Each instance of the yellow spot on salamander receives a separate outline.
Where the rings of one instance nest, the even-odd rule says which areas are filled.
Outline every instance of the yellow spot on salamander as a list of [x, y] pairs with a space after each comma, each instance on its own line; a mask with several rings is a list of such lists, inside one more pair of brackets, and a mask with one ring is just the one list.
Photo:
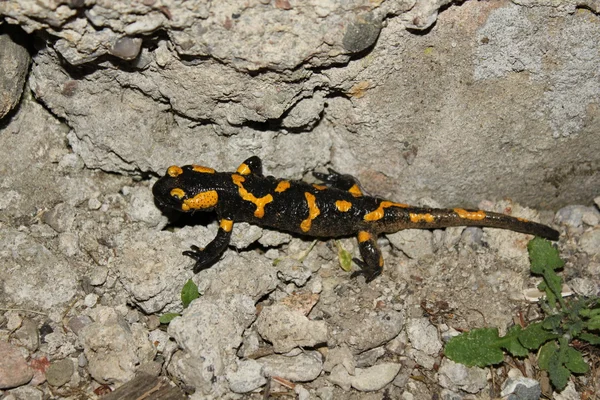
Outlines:
[[355, 197], [359, 197], [362, 196], [362, 192], [357, 184], [355, 184], [347, 191], [350, 193]]
[[172, 165], [174, 166], [170, 166], [167, 170], [167, 174], [171, 177], [176, 177], [182, 174], [183, 172], [182, 168], [178, 166]]
[[384, 259], [382, 255], [380, 255], [379, 262], [379, 266], [382, 267], [383, 267], [384, 263]]
[[224, 230], [226, 232], [230, 232], [232, 229], [233, 225], [233, 221], [231, 220], [225, 219], [221, 219], [220, 224], [220, 228]]
[[269, 194], [260, 198], [255, 197], [252, 193], [250, 193], [243, 187], [243, 183], [246, 179], [242, 176], [237, 174], [232, 174], [232, 179], [233, 183], [239, 187], [239, 194], [244, 200], [249, 201], [256, 205], [256, 209], [253, 215], [258, 218], [262, 218], [264, 215], [264, 209], [265, 205], [273, 201], [273, 198], [271, 194]]
[[310, 230], [312, 222], [319, 214], [320, 216], [320, 211], [316, 204], [316, 199], [314, 195], [308, 192], [305, 192], [305, 196], [309, 212], [308, 218], [307, 218], [301, 222], [300, 227], [303, 232], [307, 232]]
[[409, 207], [409, 205], [400, 203], [396, 203], [389, 201], [382, 201], [377, 209], [365, 215], [364, 218], [365, 221], [376, 221], [384, 217], [384, 209], [390, 207], [399, 207], [404, 208]]
[[531, 222], [529, 220], [524, 218], [516, 217], [517, 220], [521, 222], [527, 223]]
[[175, 188], [170, 191], [170, 195], [173, 197], [174, 197], [179, 200], [183, 199], [185, 196], [185, 192], [180, 188]]
[[241, 175], [248, 175], [251, 173], [251, 169], [250, 168], [247, 164], [243, 163], [237, 168], [236, 172]]
[[453, 211], [461, 218], [465, 219], [474, 220], [482, 220], [486, 217], [486, 213], [485, 212], [481, 210], [477, 211], [469, 211], [459, 208], [455, 208]]
[[369, 232], [365, 231], [359, 231], [358, 236], [358, 242], [360, 243], [365, 242], [371, 239], [372, 237], [372, 236]]
[[323, 185], [313, 184], [313, 187], [318, 190], [323, 190], [327, 189], [327, 186]]
[[431, 223], [435, 221], [435, 217], [432, 214], [428, 213], [423, 214], [415, 213], [409, 213], [409, 215], [411, 222], [415, 223], [422, 222]]
[[275, 189], [275, 192], [280, 193], [284, 192], [286, 190], [290, 187], [290, 182], [285, 180], [281, 181], [280, 181]]
[[196, 172], [203, 173], [215, 173], [215, 170], [211, 168], [198, 165], [192, 165], [192, 170]]
[[352, 207], [352, 203], [351, 203], [348, 201], [343, 200], [339, 200], [335, 202], [336, 208], [341, 212], [347, 212]]
[[213, 207], [217, 204], [218, 200], [218, 193], [213, 190], [211, 191], [207, 191], [201, 192], [189, 199], [185, 199], [181, 207], [182, 211], [188, 211], [191, 209], [204, 209]]

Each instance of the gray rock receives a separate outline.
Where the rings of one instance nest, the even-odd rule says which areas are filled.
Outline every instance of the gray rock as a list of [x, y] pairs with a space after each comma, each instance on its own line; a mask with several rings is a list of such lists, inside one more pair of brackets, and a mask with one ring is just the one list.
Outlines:
[[328, 380], [332, 383], [339, 386], [343, 389], [347, 391], [352, 387], [353, 376], [349, 374], [347, 370], [341, 364], [337, 364], [339, 365], [334, 366], [329, 375]]
[[600, 228], [598, 227], [587, 231], [582, 234], [579, 241], [579, 245], [582, 251], [593, 257], [600, 254]]
[[410, 318], [406, 324], [406, 331], [412, 347], [429, 355], [435, 356], [439, 353], [442, 347], [442, 343], [439, 337], [436, 327], [431, 324], [427, 318]]
[[55, 254], [42, 244], [24, 232], [6, 227], [0, 231], [0, 245], [5, 251], [0, 253], [0, 263], [5, 266], [0, 272], [0, 278], [3, 282], [4, 294], [11, 302], [36, 309], [50, 310], [59, 305], [68, 302], [75, 294], [77, 287], [78, 275], [65, 259]]
[[314, 380], [320, 375], [323, 366], [321, 354], [315, 351], [306, 351], [295, 356], [275, 355], [266, 356], [257, 360], [264, 368], [264, 372], [266, 376], [276, 376], [296, 382], [308, 382]]
[[331, 349], [328, 351], [326, 358], [323, 368], [326, 372], [331, 372], [335, 366], [340, 365], [344, 367], [349, 374], [354, 375], [354, 372], [356, 365], [355, 359], [350, 350], [346, 345], [342, 345]]
[[365, 368], [374, 365], [377, 360], [384, 355], [386, 351], [384, 347], [379, 347], [369, 350], [357, 355], [356, 360], [356, 366], [360, 368]]
[[285, 353], [297, 347], [313, 346], [326, 343], [328, 339], [328, 333], [327, 324], [323, 321], [312, 321], [298, 311], [292, 310], [286, 306], [280, 304], [264, 307], [258, 318], [255, 325], [258, 332], [264, 339], [272, 343], [275, 351], [279, 353]]
[[14, 334], [14, 338], [18, 340], [18, 343], [24, 347], [31, 352], [33, 352], [38, 349], [39, 345], [39, 334], [36, 322], [30, 319], [23, 319], [21, 326]]
[[102, 306], [94, 308], [92, 315], [94, 322], [88, 325], [81, 331], [80, 338], [82, 342], [84, 353], [88, 361], [88, 369], [92, 377], [100, 383], [121, 385], [134, 377], [137, 366], [142, 363], [151, 361], [157, 352], [155, 348], [148, 340], [148, 332], [138, 323], [127, 325], [121, 316], [113, 309]]
[[502, 385], [501, 396], [509, 400], [539, 400], [541, 393], [541, 387], [539, 382], [533, 379], [522, 377], [516, 378], [508, 378]]
[[233, 363], [236, 358], [236, 352], [242, 341], [242, 335], [245, 330], [256, 318], [254, 303], [250, 297], [242, 295], [235, 295], [225, 299], [203, 296], [195, 300], [183, 313], [181, 317], [177, 317], [169, 324], [168, 332], [177, 342], [182, 351], [175, 353], [169, 366], [169, 371], [187, 384], [195, 387], [198, 393], [217, 396], [229, 390], [229, 385], [225, 378], [225, 366]]
[[71, 378], [74, 372], [74, 366], [72, 361], [69, 358], [60, 360], [51, 363], [46, 373], [46, 378], [49, 384], [56, 387], [59, 387], [67, 383]]
[[311, 269], [306, 266], [302, 263], [292, 258], [286, 258], [275, 264], [278, 271], [278, 276], [283, 282], [287, 283], [292, 282], [298, 287], [304, 286], [308, 280], [312, 275]]
[[557, 222], [568, 226], [574, 228], [578, 228], [582, 226], [584, 213], [585, 214], [594, 210], [593, 208], [581, 205], [570, 205], [560, 209], [556, 214], [555, 218]]
[[243, 222], [234, 224], [230, 245], [236, 248], [241, 250], [246, 248], [257, 241], [262, 235], [262, 228], [256, 225], [252, 225]]
[[407, 230], [403, 230], [392, 234], [388, 234], [387, 237], [392, 245], [396, 248], [400, 250], [409, 257], [419, 259], [429, 255], [433, 254], [433, 233], [427, 230], [421, 230], [409, 229]]
[[346, 326], [346, 330], [341, 332], [343, 340], [352, 348], [353, 353], [358, 354], [373, 348], [381, 346], [398, 335], [403, 327], [404, 322], [404, 318], [402, 313], [392, 310], [387, 310], [379, 312], [369, 312], [361, 309], [361, 313], [357, 317], [353, 324]]
[[232, 296], [241, 294], [249, 296], [256, 301], [274, 290], [279, 282], [276, 275], [276, 269], [273, 267], [268, 259], [261, 255], [253, 252], [238, 254], [232, 251], [225, 253], [221, 261], [210, 268], [202, 271], [197, 276], [197, 282], [200, 292], [208, 296], [227, 298]]
[[258, 362], [254, 360], [244, 360], [238, 362], [236, 371], [227, 372], [226, 377], [229, 384], [229, 388], [236, 393], [247, 393], [255, 390], [264, 385], [267, 381], [263, 373], [263, 366]]
[[374, 391], [379, 390], [391, 383], [400, 370], [402, 364], [394, 363], [383, 363], [364, 369], [360, 368], [356, 368], [355, 375], [352, 380], [352, 387], [360, 391]]
[[467, 367], [461, 364], [456, 363], [446, 358], [444, 358], [438, 371], [438, 381], [441, 386], [456, 392], [460, 390], [470, 393], [476, 393], [482, 389], [487, 385], [487, 371], [484, 369], [476, 367]]
[[0, 76], [0, 120], [18, 104], [20, 100], [28, 70], [30, 59], [28, 52], [24, 47], [14, 42], [10, 36], [6, 34], [1, 34], [0, 39], [0, 69], [3, 73]]
[[6, 342], [0, 340], [0, 389], [8, 389], [17, 387], [27, 383], [33, 378], [33, 371], [27, 364], [22, 354], [17, 348]]
[[44, 392], [34, 387], [30, 386], [23, 386], [11, 390], [6, 392], [8, 394], [2, 399], [5, 400], [44, 400]]

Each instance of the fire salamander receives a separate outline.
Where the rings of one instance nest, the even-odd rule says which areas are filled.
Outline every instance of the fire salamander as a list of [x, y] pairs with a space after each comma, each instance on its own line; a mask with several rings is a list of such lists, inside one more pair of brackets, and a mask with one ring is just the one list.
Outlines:
[[353, 259], [361, 269], [355, 274], [363, 274], [368, 283], [381, 273], [384, 261], [377, 243], [377, 236], [382, 233], [391, 233], [404, 229], [427, 229], [457, 226], [475, 226], [500, 228], [539, 236], [552, 240], [558, 240], [559, 232], [547, 226], [519, 218], [480, 210], [420, 208], [375, 197], [364, 195], [357, 180], [353, 176], [340, 174], [331, 169], [326, 173], [312, 173], [324, 184], [312, 184], [302, 181], [285, 180], [263, 175], [261, 158], [254, 156], [244, 161], [235, 172], [218, 172], [211, 168], [197, 165], [172, 166], [167, 169], [166, 175], [158, 180], [153, 187], [153, 195], [159, 205], [185, 212], [204, 211], [216, 211], [219, 221], [219, 228], [216, 237], [203, 249], [193, 246], [183, 253], [196, 261], [194, 272], [198, 272], [216, 262], [229, 244], [234, 222], [240, 221], [308, 236], [324, 238], [357, 235], [362, 260]]

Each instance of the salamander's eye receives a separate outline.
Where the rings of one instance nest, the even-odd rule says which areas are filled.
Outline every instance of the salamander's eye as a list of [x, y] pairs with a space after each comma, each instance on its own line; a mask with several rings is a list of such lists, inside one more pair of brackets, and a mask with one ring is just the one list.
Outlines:
[[171, 190], [170, 195], [178, 200], [180, 200], [184, 198], [185, 197], [185, 193], [182, 189], [178, 188], [175, 188]]

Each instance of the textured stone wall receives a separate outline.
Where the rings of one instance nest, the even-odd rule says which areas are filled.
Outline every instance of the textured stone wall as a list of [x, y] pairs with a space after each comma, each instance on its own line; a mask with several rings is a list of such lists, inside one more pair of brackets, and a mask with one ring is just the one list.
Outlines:
[[554, 208], [569, 202], [591, 202], [594, 187], [600, 186], [598, 124], [600, 78], [598, 74], [600, 32], [594, 2], [503, 1], [465, 2], [459, 5], [443, 1], [339, 1], [291, 2], [286, 0], [241, 2], [233, 1], [72, 1], [2, 1], [0, 11], [6, 23], [15, 24], [40, 38], [28, 83], [37, 99], [70, 127], [69, 143], [89, 167], [118, 173], [161, 172], [170, 164], [195, 162], [230, 170], [251, 153], [263, 156], [268, 172], [296, 178], [317, 167], [330, 163], [339, 170], [356, 174], [370, 191], [405, 201], [431, 198], [443, 205], [474, 204], [483, 199], [509, 197], [528, 205]]

